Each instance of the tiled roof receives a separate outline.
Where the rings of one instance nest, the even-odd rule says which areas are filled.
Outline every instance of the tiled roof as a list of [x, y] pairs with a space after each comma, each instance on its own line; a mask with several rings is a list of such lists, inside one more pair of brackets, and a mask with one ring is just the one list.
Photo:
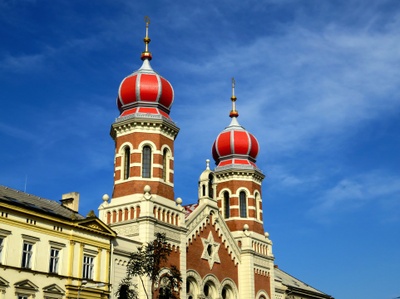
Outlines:
[[320, 295], [315, 298], [334, 298], [322, 292], [307, 284], [287, 273], [280, 269], [276, 267], [274, 270], [275, 270], [275, 279], [281, 281], [283, 285], [287, 286], [290, 289], [294, 289], [301, 290], [318, 295]]
[[196, 204], [192, 204], [184, 206], [183, 206], [185, 210], [185, 217], [187, 217], [197, 208], [198, 204], [197, 202]]
[[52, 200], [46, 199], [33, 195], [20, 191], [7, 187], [0, 185], [0, 202], [4, 202], [18, 206], [24, 207], [31, 210], [51, 216], [65, 218], [71, 220], [75, 220], [84, 219], [85, 217], [76, 212], [75, 212], [68, 208], [63, 206], [59, 202]]

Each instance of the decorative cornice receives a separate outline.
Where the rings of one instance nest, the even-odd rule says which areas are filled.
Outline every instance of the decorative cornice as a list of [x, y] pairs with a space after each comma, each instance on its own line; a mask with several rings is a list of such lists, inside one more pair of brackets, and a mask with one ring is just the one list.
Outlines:
[[215, 169], [214, 173], [216, 177], [219, 181], [223, 181], [232, 180], [232, 178], [239, 179], [248, 179], [253, 180], [259, 184], [261, 184], [265, 176], [259, 169], [254, 169], [244, 167], [246, 166], [233, 168], [229, 166], [225, 168], [219, 167]]
[[148, 131], [150, 129], [154, 130], [155, 129], [161, 130], [161, 132], [170, 137], [175, 139], [178, 134], [180, 129], [176, 125], [173, 121], [162, 116], [157, 115], [143, 114], [138, 113], [119, 118], [113, 123], [111, 129], [110, 134], [114, 140], [118, 135], [127, 134], [133, 132], [134, 130], [141, 129]]

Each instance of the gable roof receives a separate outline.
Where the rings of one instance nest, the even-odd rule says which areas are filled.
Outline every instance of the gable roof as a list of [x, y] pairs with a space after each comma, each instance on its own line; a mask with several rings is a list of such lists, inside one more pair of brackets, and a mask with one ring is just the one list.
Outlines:
[[53, 200], [46, 199], [17, 190], [4, 186], [0, 186], [0, 202], [4, 202], [10, 204], [21, 207], [47, 215], [70, 220], [75, 220], [84, 219], [85, 217], [74, 211]]
[[275, 276], [275, 280], [279, 280], [282, 284], [288, 288], [289, 292], [305, 295], [306, 295], [310, 296], [306, 298], [322, 298], [333, 299], [333, 297], [324, 293], [309, 285], [289, 274], [285, 272], [277, 267], [274, 268]]
[[88, 216], [84, 219], [76, 221], [76, 225], [81, 228], [105, 235], [110, 235], [108, 236], [116, 237], [117, 234], [107, 225], [95, 216], [93, 211], [91, 211]]
[[197, 203], [193, 204], [183, 206], [183, 207], [185, 210], [185, 218], [186, 218], [197, 208], [199, 204]]
[[39, 289], [40, 288], [28, 279], [27, 279], [17, 282], [14, 284], [15, 288], [26, 289], [24, 290], [38, 291]]
[[56, 284], [51, 284], [51, 285], [44, 287], [43, 286], [43, 291], [47, 293], [57, 294], [64, 295], [65, 293], [65, 292], [61, 287]]

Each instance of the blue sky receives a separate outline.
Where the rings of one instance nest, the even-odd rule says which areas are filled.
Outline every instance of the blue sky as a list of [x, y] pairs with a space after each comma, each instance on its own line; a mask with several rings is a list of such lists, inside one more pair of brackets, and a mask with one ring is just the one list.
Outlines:
[[266, 175], [263, 186], [264, 224], [274, 244], [274, 253], [279, 267], [309, 284], [339, 299], [391, 299], [400, 295], [400, 133], [400, 1], [244, 0], [104, 1], [80, 1], [0, 0], [0, 184], [58, 201], [63, 193], [74, 191], [81, 192], [81, 214], [97, 208], [104, 193], [110, 194], [112, 189], [114, 144], [109, 134], [111, 124], [118, 115], [115, 100], [119, 84], [124, 77], [139, 68], [145, 30], [144, 15], [150, 16], [150, 49], [153, 54], [152, 67], [172, 83], [176, 94], [171, 116], [181, 129], [176, 141], [175, 156], [175, 193], [187, 204], [196, 202], [198, 177], [205, 168], [205, 159], [211, 159], [211, 146], [215, 138], [229, 123], [231, 78], [235, 77], [239, 123], [257, 137], [261, 147], [257, 163]]

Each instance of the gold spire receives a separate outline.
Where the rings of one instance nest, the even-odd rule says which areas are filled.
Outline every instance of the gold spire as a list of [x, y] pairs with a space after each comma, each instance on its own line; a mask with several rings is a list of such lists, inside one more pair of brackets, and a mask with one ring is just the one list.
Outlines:
[[235, 103], [237, 99], [235, 95], [235, 80], [236, 79], [232, 78], [232, 94], [231, 98], [232, 104], [232, 109], [229, 115], [231, 118], [234, 117], [238, 117], [239, 115], [237, 109], [236, 111], [236, 107]]
[[148, 30], [150, 22], [150, 18], [147, 16], [144, 17], [144, 18], [146, 25], [146, 34], [144, 39], [145, 45], [145, 49], [142, 53], [141, 55], [141, 59], [144, 60], [146, 59], [151, 60], [152, 58], [151, 52], [149, 52], [149, 48], [148, 46], [151, 40], [148, 35]]

